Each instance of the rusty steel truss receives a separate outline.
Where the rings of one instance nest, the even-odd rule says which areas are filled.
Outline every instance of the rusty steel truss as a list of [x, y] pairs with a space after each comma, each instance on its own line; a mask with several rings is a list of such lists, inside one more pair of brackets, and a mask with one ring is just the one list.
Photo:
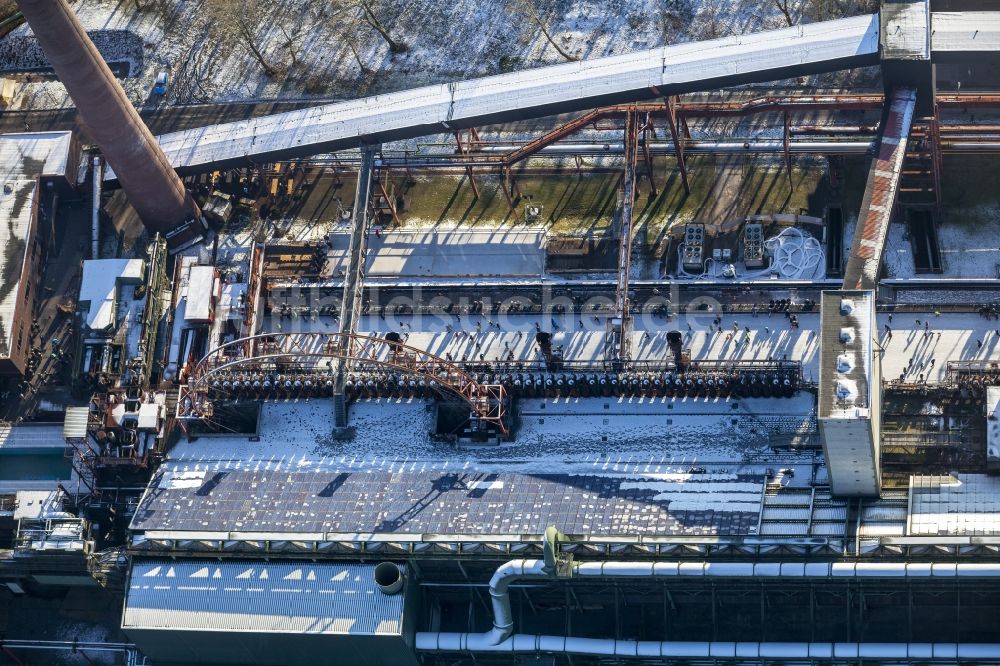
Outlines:
[[456, 364], [424, 350], [406, 345], [402, 342], [375, 336], [343, 333], [266, 333], [230, 341], [208, 352], [193, 369], [187, 386], [182, 388], [178, 416], [184, 418], [194, 415], [186, 412], [185, 399], [204, 402], [211, 390], [218, 390], [214, 380], [230, 373], [266, 373], [284, 369], [334, 376], [334, 361], [345, 361], [357, 366], [374, 366], [391, 369], [425, 379], [430, 385], [457, 396], [466, 402], [480, 422], [494, 425], [503, 436], [509, 434], [506, 419], [506, 390], [500, 384], [482, 384]]

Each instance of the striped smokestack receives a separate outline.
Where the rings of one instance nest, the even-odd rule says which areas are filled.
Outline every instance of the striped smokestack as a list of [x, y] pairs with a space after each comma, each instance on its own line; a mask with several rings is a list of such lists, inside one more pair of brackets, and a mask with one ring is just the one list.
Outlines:
[[[16, 0], [19, 6], [59, 78], [66, 87], [91, 135], [114, 170], [133, 207], [148, 230], [165, 235], [192, 217], [201, 217], [197, 206], [122, 88], [65, 0]], [[170, 240], [173, 247], [200, 235], [192, 228], [186, 233], [175, 234]]]

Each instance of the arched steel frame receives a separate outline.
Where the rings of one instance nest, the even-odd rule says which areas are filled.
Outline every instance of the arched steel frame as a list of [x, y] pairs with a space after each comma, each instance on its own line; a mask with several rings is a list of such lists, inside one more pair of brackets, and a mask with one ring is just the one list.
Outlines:
[[456, 364], [424, 350], [370, 334], [365, 335], [339, 333], [266, 333], [233, 340], [209, 351], [195, 366], [188, 380], [187, 393], [206, 393], [211, 386], [211, 378], [224, 371], [245, 370], [281, 359], [315, 361], [317, 369], [323, 360], [335, 360], [373, 364], [423, 378], [458, 396], [467, 403], [480, 420], [496, 425], [505, 436], [508, 432], [505, 420], [505, 388], [498, 384], [482, 384]]

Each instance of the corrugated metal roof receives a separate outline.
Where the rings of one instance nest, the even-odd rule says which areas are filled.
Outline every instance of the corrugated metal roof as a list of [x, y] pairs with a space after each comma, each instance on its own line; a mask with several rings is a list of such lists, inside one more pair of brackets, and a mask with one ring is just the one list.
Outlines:
[[65, 413], [63, 428], [63, 436], [65, 440], [76, 439], [85, 439], [87, 432], [87, 428], [89, 416], [89, 407], [85, 406], [81, 407], [67, 407]]
[[63, 438], [61, 429], [58, 425], [42, 424], [21, 424], [16, 426], [0, 425], [0, 452], [8, 452], [14, 449], [65, 448], [67, 445]]
[[39, 176], [66, 176], [73, 165], [69, 164], [70, 151], [72, 144], [72, 131], [60, 131], [58, 132], [31, 132], [0, 135], [0, 181], [27, 179], [32, 180]]
[[279, 563], [256, 561], [211, 562], [197, 561], [149, 560], [133, 562], [127, 594], [122, 628], [190, 630], [215, 630], [239, 632], [281, 632], [302, 634], [401, 635], [404, 595], [384, 595], [373, 581], [374, 564], [349, 564]]
[[[19, 285], [29, 245], [37, 186], [34, 178], [4, 180], [0, 185], [0, 220], [6, 221], [0, 227], [0, 312], [0, 356], [10, 356], [15, 343], [14, 319], [17, 308], [24, 305], [19, 299], [20, 293]], [[27, 340], [23, 340], [22, 344], [27, 344]]]

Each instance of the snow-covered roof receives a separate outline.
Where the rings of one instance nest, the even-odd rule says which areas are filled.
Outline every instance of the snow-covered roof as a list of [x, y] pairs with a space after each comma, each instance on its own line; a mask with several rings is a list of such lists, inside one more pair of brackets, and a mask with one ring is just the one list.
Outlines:
[[0, 343], [0, 355], [6, 356], [10, 354], [15, 334], [13, 323], [20, 293], [20, 281], [31, 239], [38, 194], [36, 190], [39, 176], [66, 176], [71, 167], [71, 150], [73, 139], [71, 132], [35, 132], [0, 135], [0, 231]]
[[848, 291], [825, 291], [821, 301], [821, 325], [820, 378], [818, 408], [820, 418], [869, 418], [872, 398], [870, 388], [875, 380], [872, 376], [874, 320], [874, 292], [861, 290]]
[[888, 59], [907, 60], [929, 60], [931, 55], [930, 30], [931, 16], [929, 0], [911, 0], [907, 2], [884, 2], [880, 12], [882, 21], [881, 37], [883, 57]]
[[186, 295], [187, 306], [184, 316], [184, 321], [201, 322], [210, 320], [212, 313], [212, 297], [216, 277], [214, 266], [194, 265], [189, 268]]
[[909, 535], [960, 535], [971, 534], [979, 536], [1000, 534], [1000, 479], [982, 474], [957, 473], [947, 476], [913, 476], [910, 482], [910, 512], [908, 530]]
[[80, 307], [87, 304], [86, 325], [89, 329], [97, 331], [109, 329], [114, 323], [118, 284], [123, 281], [142, 281], [145, 262], [141, 259], [101, 259], [84, 261], [79, 300]]
[[995, 52], [1000, 49], [1000, 16], [994, 11], [964, 11], [962, 12], [933, 12], [932, 17], [931, 46], [934, 51], [946, 53], [968, 53]]
[[6, 179], [0, 189], [0, 239], [0, 321], [0, 356], [8, 356], [11, 352], [15, 333], [13, 323], [18, 302], [20, 281], [32, 230], [32, 219], [37, 186], [34, 178]]
[[49, 490], [20, 490], [16, 492], [16, 499], [17, 505], [12, 516], [15, 520], [22, 519], [26, 519], [30, 520], [39, 518], [45, 505], [48, 501], [53, 492]]
[[0, 180], [5, 181], [27, 179], [34, 179], [39, 176], [65, 176], [71, 167], [70, 160], [70, 151], [72, 143], [72, 132], [42, 132], [7, 134], [0, 135]]
[[138, 412], [137, 427], [141, 430], [157, 430], [159, 426], [160, 406], [155, 403], [144, 403], [140, 405]]
[[[402, 277], [485, 276], [539, 276], [545, 269], [544, 230], [528, 228], [515, 230], [501, 229], [485, 230], [435, 229], [395, 230], [383, 234], [381, 238], [369, 238], [366, 256], [366, 277], [390, 277], [396, 280]], [[349, 268], [350, 233], [331, 234], [329, 239], [333, 246], [328, 255], [331, 274], [336, 275]]]

